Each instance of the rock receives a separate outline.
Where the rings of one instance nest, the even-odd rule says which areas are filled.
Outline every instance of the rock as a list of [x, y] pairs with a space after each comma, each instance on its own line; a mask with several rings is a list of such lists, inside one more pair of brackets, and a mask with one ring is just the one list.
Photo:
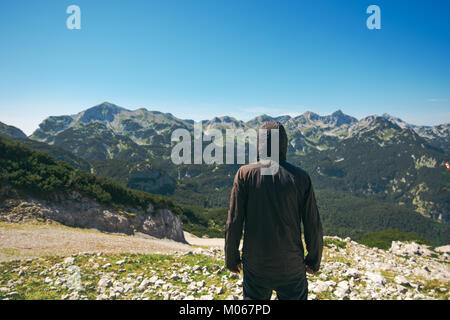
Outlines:
[[337, 286], [337, 288], [341, 289], [346, 293], [350, 293], [350, 289], [349, 282], [345, 280], [340, 282], [339, 282]]
[[161, 286], [165, 284], [165, 281], [161, 279], [159, 279], [155, 281], [155, 286], [157, 286], [157, 287]]
[[101, 294], [97, 296], [96, 299], [97, 300], [107, 300], [110, 298], [105, 294]]
[[378, 285], [383, 286], [386, 284], [386, 280], [381, 274], [370, 272], [366, 272], [365, 274], [368, 279], [369, 280], [375, 284]]
[[194, 271], [198, 271], [202, 268], [198, 265], [195, 265], [192, 270], [192, 271], [196, 272]]
[[193, 252], [193, 254], [198, 254], [200, 255], [205, 254], [205, 250], [201, 248], [196, 248]]
[[231, 274], [230, 272], [230, 277], [228, 278], [233, 279], [239, 279], [239, 274], [237, 273], [232, 272]]
[[120, 260], [116, 262], [116, 265], [120, 265], [125, 263], [127, 261], [123, 260]]
[[414, 294], [414, 298], [415, 300], [424, 299], [426, 298], [425, 295], [419, 293], [415, 295]]
[[68, 265], [70, 265], [74, 264], [75, 259], [72, 257], [68, 257], [64, 259], [63, 264]]
[[223, 287], [219, 287], [215, 289], [215, 293], [216, 295], [220, 295], [224, 293], [224, 291]]
[[388, 252], [390, 252], [398, 255], [417, 256], [428, 256], [432, 255], [432, 251], [428, 249], [428, 246], [422, 245], [420, 245], [414, 242], [409, 243], [405, 243], [398, 241], [393, 241], [391, 247]]
[[173, 285], [169, 283], [167, 284], [163, 284], [162, 286], [162, 290], [166, 291], [170, 289], [172, 286]]
[[359, 278], [360, 274], [360, 273], [357, 269], [351, 268], [344, 270], [344, 275], [351, 278]]
[[110, 278], [105, 276], [98, 281], [97, 286], [97, 292], [101, 294], [103, 294], [107, 288], [112, 286], [112, 282]]
[[403, 276], [399, 275], [394, 278], [394, 282], [398, 284], [403, 286], [410, 287], [411, 285], [409, 281]]
[[151, 279], [146, 278], [143, 280], [142, 281], [137, 289], [139, 291], [144, 291], [150, 284], [155, 283], [150, 280]]
[[338, 289], [337, 287], [333, 293], [338, 299], [345, 300], [349, 299], [349, 298], [345, 289], [338, 287]]
[[174, 280], [175, 281], [181, 279], [181, 277], [175, 272], [173, 272], [169, 277], [170, 280]]
[[7, 298], [12, 297], [18, 296], [18, 293], [16, 292], [8, 292], [10, 293], [7, 293], [6, 292], [5, 297], [9, 297]]
[[101, 267], [104, 269], [108, 268], [112, 266], [111, 263], [107, 263]]
[[130, 235], [139, 232], [159, 238], [165, 238], [184, 243], [186, 242], [182, 228], [180, 217], [176, 214], [167, 208], [160, 208], [156, 210], [152, 207], [147, 210], [126, 208], [126, 212], [131, 214], [123, 214], [123, 208], [112, 209], [103, 205], [91, 198], [86, 197], [76, 192], [67, 194], [57, 193], [52, 195], [54, 199], [49, 200], [37, 199], [31, 199], [16, 201], [13, 199], [2, 199], [2, 204], [7, 202], [11, 204], [8, 207], [7, 214], [1, 214], [0, 219], [3, 221], [15, 222], [40, 219], [51, 221], [55, 221], [67, 226], [81, 228], [96, 229], [103, 232], [121, 233]]
[[187, 290], [192, 291], [197, 291], [197, 287], [196, 283], [191, 283], [187, 288]]
[[328, 291], [329, 287], [329, 284], [323, 281], [318, 280], [310, 286], [312, 287], [311, 291], [315, 293], [320, 293], [326, 291]]
[[446, 245], [444, 246], [436, 247], [435, 250], [436, 252], [445, 253], [450, 253], [450, 245]]

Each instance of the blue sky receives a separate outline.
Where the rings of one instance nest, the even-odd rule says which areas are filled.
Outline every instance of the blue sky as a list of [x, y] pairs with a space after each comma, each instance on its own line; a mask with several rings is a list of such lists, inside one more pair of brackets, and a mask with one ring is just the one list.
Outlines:
[[[16, 126], [30, 134], [43, 119], [51, 115], [73, 114], [102, 102], [107, 101], [132, 109], [141, 107], [171, 113], [178, 117], [198, 120], [223, 115], [229, 115], [246, 120], [262, 113], [273, 115], [289, 114], [294, 115], [310, 110], [320, 114], [328, 114], [338, 109], [358, 118], [373, 114], [389, 113], [414, 124], [433, 125], [450, 121], [450, 1], [348, 0], [313, 1], [263, 0], [171, 0], [127, 1], [71, 0], [37, 1], [0, 1], [0, 121]], [[66, 7], [76, 3], [81, 9], [81, 30], [69, 30], [66, 26]], [[369, 30], [366, 26], [366, 7], [376, 3], [381, 9], [381, 30]]]

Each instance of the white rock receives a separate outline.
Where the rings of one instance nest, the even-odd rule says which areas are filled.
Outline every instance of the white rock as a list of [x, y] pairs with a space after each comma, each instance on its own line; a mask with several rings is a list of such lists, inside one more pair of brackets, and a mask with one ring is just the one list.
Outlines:
[[394, 282], [400, 285], [405, 286], [411, 286], [409, 282], [404, 276], [400, 275], [399, 275], [394, 278]]
[[197, 287], [196, 283], [192, 283], [188, 285], [187, 290], [192, 291], [197, 291]]
[[137, 290], [140, 291], [144, 291], [152, 282], [149, 280], [151, 279], [145, 278], [140, 284]]
[[161, 279], [158, 279], [155, 283], [156, 286], [161, 286], [165, 284], [165, 281]]
[[343, 293], [349, 293], [350, 291], [350, 289], [349, 282], [345, 280], [340, 282], [339, 282], [337, 286], [337, 288], [341, 289], [345, 292]]
[[370, 272], [366, 272], [365, 274], [367, 278], [375, 284], [383, 286], [386, 284], [386, 280], [381, 274]]
[[68, 257], [64, 259], [63, 264], [68, 265], [70, 265], [74, 264], [75, 259], [72, 257]]
[[391, 247], [388, 252], [389, 252], [400, 255], [415, 256], [430, 256], [433, 252], [427, 248], [429, 247], [425, 245], [420, 245], [414, 242], [408, 243], [406, 243], [398, 241], [393, 241]]
[[326, 282], [318, 280], [310, 286], [312, 287], [311, 291], [315, 293], [320, 293], [328, 290], [329, 288], [329, 284]]
[[219, 295], [224, 293], [224, 291], [223, 287], [219, 287], [215, 289], [215, 294]]
[[352, 268], [349, 268], [345, 270], [344, 275], [348, 277], [354, 278], [358, 278], [360, 276], [360, 272], [356, 269]]
[[232, 272], [230, 275], [230, 279], [239, 279], [239, 274], [237, 273]]

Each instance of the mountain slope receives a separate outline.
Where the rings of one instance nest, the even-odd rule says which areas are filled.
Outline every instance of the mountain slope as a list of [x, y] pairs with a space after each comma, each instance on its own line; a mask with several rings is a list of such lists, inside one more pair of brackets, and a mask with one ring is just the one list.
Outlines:
[[13, 126], [10, 126], [0, 122], [0, 136], [3, 136], [9, 138], [27, 138], [27, 136], [19, 129]]

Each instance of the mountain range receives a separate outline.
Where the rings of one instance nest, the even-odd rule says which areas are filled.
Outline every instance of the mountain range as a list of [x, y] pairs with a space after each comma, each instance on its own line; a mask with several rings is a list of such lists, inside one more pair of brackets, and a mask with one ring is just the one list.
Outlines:
[[[330, 115], [322, 116], [310, 111], [294, 117], [288, 115], [276, 117], [261, 115], [246, 122], [227, 116], [202, 121], [203, 130], [235, 128], [256, 128], [266, 121], [280, 121], [285, 126], [289, 140], [288, 161], [300, 166], [310, 173], [315, 188], [335, 190], [353, 196], [389, 202], [412, 209], [425, 216], [448, 221], [450, 202], [449, 190], [450, 184], [449, 173], [445, 166], [450, 153], [449, 132], [450, 123], [433, 126], [420, 126], [409, 124], [389, 114], [367, 116], [359, 120], [338, 110]], [[115, 180], [129, 187], [154, 193], [165, 194], [182, 204], [206, 207], [226, 207], [233, 178], [239, 165], [186, 165], [176, 166], [170, 162], [171, 134], [176, 128], [184, 128], [193, 132], [194, 120], [180, 119], [171, 114], [144, 109], [130, 110], [105, 102], [74, 115], [50, 116], [41, 123], [36, 131], [28, 138], [16, 128], [1, 124], [0, 135], [20, 139], [34, 149], [44, 148], [55, 157], [63, 155], [72, 165]]]

